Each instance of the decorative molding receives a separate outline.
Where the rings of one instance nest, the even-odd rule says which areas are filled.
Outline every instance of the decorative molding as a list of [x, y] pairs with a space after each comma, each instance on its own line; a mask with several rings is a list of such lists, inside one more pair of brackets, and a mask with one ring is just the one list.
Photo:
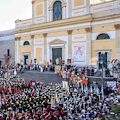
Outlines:
[[92, 32], [92, 28], [90, 27], [84, 29], [86, 30], [84, 31], [88, 32]]
[[21, 39], [21, 37], [15, 37], [15, 39], [16, 41]]
[[61, 39], [56, 39], [48, 43], [49, 45], [62, 44], [66, 44], [66, 41], [60, 40]]
[[68, 30], [67, 33], [68, 31], [68, 35], [72, 34], [73, 30]]
[[36, 2], [34, 1], [30, 2], [33, 4]]
[[31, 35], [31, 39], [34, 39], [35, 35]]
[[115, 24], [114, 26], [116, 30], [120, 29], [120, 24]]
[[49, 33], [45, 33], [44, 32], [43, 37], [47, 37], [47, 34]]

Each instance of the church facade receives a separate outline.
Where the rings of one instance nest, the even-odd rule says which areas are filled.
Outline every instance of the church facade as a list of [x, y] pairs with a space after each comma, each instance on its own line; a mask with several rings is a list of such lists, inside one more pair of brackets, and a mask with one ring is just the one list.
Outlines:
[[120, 59], [120, 4], [120, 0], [115, 0], [105, 1], [100, 3], [94, 4], [93, 0], [92, 1], [92, 5], [89, 0], [32, 0], [32, 18], [25, 20], [16, 20], [15, 23], [15, 62], [24, 64], [29, 63], [34, 63], [35, 61], [39, 64], [45, 64], [46, 62], [50, 63], [50, 59], [55, 61], [56, 58], [60, 58], [65, 61], [65, 64], [67, 64], [67, 59], [71, 59], [72, 64], [83, 66], [87, 66], [91, 65], [95, 66], [100, 69], [101, 65], [101, 58], [103, 61], [104, 67], [109, 68], [109, 63], [114, 59]]

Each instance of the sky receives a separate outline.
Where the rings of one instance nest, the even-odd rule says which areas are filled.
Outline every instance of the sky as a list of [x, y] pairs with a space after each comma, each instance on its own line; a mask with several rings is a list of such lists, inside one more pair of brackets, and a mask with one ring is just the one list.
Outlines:
[[[0, 0], [0, 31], [8, 30], [10, 29], [14, 29], [15, 27], [15, 20], [19, 19], [22, 20], [28, 19], [32, 17], [32, 6], [31, 1], [33, 0]], [[100, 1], [101, 0], [97, 0], [99, 4]], [[109, 0], [104, 0], [107, 1], [111, 1]]]
[[0, 0], [0, 31], [8, 30], [10, 29], [14, 29], [15, 27], [15, 20], [19, 19], [21, 20], [28, 19], [32, 17], [32, 7], [31, 0]]

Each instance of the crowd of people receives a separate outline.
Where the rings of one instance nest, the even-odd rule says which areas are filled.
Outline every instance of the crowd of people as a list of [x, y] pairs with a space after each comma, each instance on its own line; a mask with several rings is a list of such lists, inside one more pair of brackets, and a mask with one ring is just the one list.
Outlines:
[[1, 80], [0, 87], [0, 116], [0, 120], [109, 120], [110, 118], [111, 106], [112, 104], [116, 104], [120, 105], [120, 94], [119, 94], [117, 89], [113, 91], [105, 98], [103, 97], [101, 92], [98, 87], [92, 86], [88, 89], [86, 82], [87, 80], [83, 78], [82, 81], [83, 87], [77, 86], [65, 86], [64, 88], [62, 84], [58, 84], [52, 85], [52, 83], [47, 84], [49, 85], [44, 85], [43, 83], [32, 80], [26, 82], [22, 79], [21, 78], [11, 77], [8, 81], [8, 79]]
[[48, 65], [50, 64], [44, 65], [34, 64], [24, 65], [20, 64], [14, 65], [10, 64], [12, 65], [7, 65], [1, 66], [1, 69], [7, 69], [11, 70], [12, 69], [16, 69], [17, 71], [17, 72], [32, 71], [38, 71], [42, 72], [47, 71], [54, 71], [61, 72], [63, 67], [65, 68], [65, 71], [70, 72], [74, 70], [76, 74], [78, 73], [80, 75], [92, 76], [101, 77], [103, 75], [105, 77], [112, 77], [113, 75], [110, 69], [109, 68], [105, 69], [107, 68], [103, 68], [103, 72], [101, 68], [100, 70], [95, 68], [96, 67], [88, 67], [84, 66], [84, 67], [73, 65]]

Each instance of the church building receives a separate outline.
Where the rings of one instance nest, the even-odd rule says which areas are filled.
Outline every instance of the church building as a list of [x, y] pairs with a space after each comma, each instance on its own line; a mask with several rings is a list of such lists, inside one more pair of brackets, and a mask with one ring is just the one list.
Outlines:
[[67, 64], [68, 59], [70, 59], [72, 64], [82, 66], [94, 66], [101, 69], [101, 60], [102, 58], [104, 68], [109, 68], [109, 63], [114, 59], [120, 59], [120, 0], [31, 0], [32, 10], [32, 18], [24, 20], [17, 19], [15, 22], [15, 63], [28, 64], [36, 62], [38, 64], [46, 64], [46, 62], [51, 62], [52, 59], [55, 63], [56, 58], [60, 58]]

